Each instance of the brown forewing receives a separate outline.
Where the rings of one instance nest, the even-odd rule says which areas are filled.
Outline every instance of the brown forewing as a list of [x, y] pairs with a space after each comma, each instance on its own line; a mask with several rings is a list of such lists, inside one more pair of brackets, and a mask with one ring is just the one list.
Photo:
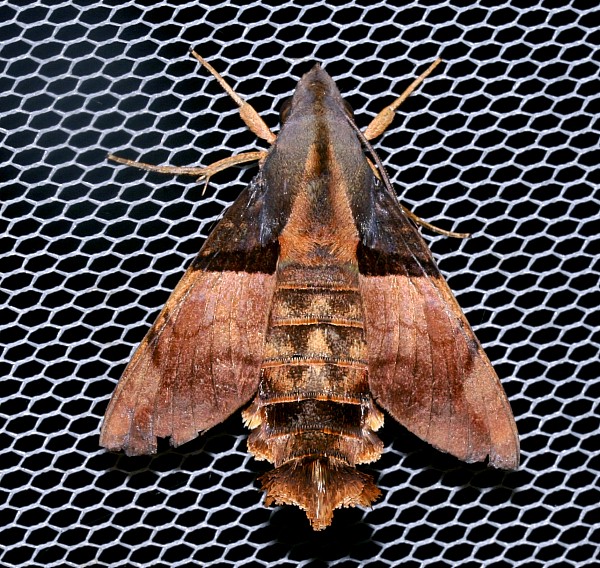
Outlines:
[[101, 445], [112, 450], [123, 449], [129, 456], [156, 452], [156, 437], [170, 437], [173, 445], [180, 445], [222, 421], [251, 398], [257, 390], [267, 316], [267, 311], [261, 307], [272, 292], [274, 276], [228, 272], [199, 272], [190, 269], [174, 292], [159, 318], [142, 342], [120, 381], [106, 413], [100, 440]]
[[507, 398], [496, 374], [436, 265], [426, 245], [411, 222], [406, 219], [395, 199], [384, 190], [378, 190], [368, 212], [357, 211], [357, 217], [362, 220], [362, 240], [358, 250], [360, 286], [366, 325], [369, 357], [369, 386], [377, 402], [405, 427], [437, 448], [468, 462], [483, 461], [488, 455], [491, 466], [507, 469], [517, 468], [519, 461], [519, 446], [517, 430]]
[[119, 382], [105, 415], [99, 444], [111, 450], [123, 449], [129, 456], [156, 452], [157, 437], [170, 437], [173, 445], [180, 445], [220, 422], [251, 399], [258, 387], [270, 303], [274, 289], [277, 246], [269, 229], [256, 222], [257, 213], [263, 205], [264, 190], [259, 179], [244, 191], [223, 217], [170, 297], [156, 322], [141, 343]]

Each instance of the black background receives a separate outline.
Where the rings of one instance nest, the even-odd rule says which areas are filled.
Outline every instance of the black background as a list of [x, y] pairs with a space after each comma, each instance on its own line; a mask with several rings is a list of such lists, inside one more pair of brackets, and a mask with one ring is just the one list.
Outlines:
[[[464, 9], [432, 1], [392, 5], [349, 2], [223, 4], [213, 8], [194, 2], [136, 2], [4, 3], [0, 9], [1, 68], [2, 296], [1, 482], [3, 566], [183, 566], [328, 566], [587, 566], [598, 560], [599, 443], [598, 316], [599, 291], [598, 54], [600, 13], [587, 2], [477, 2]], [[522, 467], [511, 474], [462, 463], [431, 448], [388, 419], [381, 435], [387, 449], [382, 459], [364, 469], [375, 475], [384, 495], [372, 510], [338, 510], [331, 528], [314, 534], [299, 508], [263, 508], [256, 477], [269, 467], [246, 454], [244, 429], [237, 414], [205, 436], [174, 450], [165, 441], [156, 457], [127, 458], [98, 448], [99, 427], [108, 399], [125, 364], [217, 218], [257, 170], [238, 167], [214, 177], [203, 196], [202, 185], [107, 163], [107, 151], [153, 163], [202, 166], [231, 154], [266, 147], [245, 129], [232, 102], [187, 53], [194, 45], [276, 129], [279, 104], [290, 95], [299, 76], [317, 62], [323, 63], [351, 104], [362, 128], [439, 55], [446, 61], [401, 108], [392, 129], [375, 144], [404, 204], [443, 228], [474, 233], [469, 241], [426, 235], [435, 255], [505, 385], [521, 433]]]

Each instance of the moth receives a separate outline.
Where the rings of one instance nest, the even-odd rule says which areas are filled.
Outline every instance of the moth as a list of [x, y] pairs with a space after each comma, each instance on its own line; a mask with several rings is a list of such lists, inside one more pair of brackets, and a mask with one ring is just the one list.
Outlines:
[[112, 397], [103, 422], [100, 445], [132, 455], [156, 453], [157, 438], [168, 437], [176, 447], [202, 434], [244, 406], [242, 418], [251, 431], [247, 448], [258, 460], [268, 460], [275, 468], [260, 477], [266, 495], [265, 504], [295, 504], [304, 510], [315, 531], [329, 526], [336, 508], [372, 504], [381, 493], [370, 476], [355, 467], [379, 459], [384, 446], [375, 433], [383, 424], [384, 410], [402, 425], [434, 447], [467, 462], [488, 461], [496, 468], [516, 469], [519, 462], [518, 433], [507, 397], [497, 376], [439, 270], [415, 223], [425, 224], [401, 206], [380, 161], [368, 141], [382, 134], [392, 120], [397, 107], [439, 63], [439, 59], [361, 132], [332, 78], [318, 64], [301, 78], [291, 99], [282, 106], [280, 131], [276, 137], [252, 107], [240, 98], [206, 61], [192, 52], [237, 102], [243, 120], [255, 134], [271, 143], [269, 151], [245, 153], [200, 169], [153, 166], [112, 156], [121, 163], [168, 173], [197, 175], [204, 179], [233, 164], [259, 159], [260, 170], [213, 230], [133, 356]]

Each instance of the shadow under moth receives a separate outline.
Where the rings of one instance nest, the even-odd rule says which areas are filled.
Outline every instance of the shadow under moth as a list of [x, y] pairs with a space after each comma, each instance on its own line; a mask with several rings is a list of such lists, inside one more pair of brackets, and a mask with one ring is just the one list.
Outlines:
[[272, 144], [268, 151], [244, 153], [202, 168], [155, 166], [110, 156], [121, 163], [167, 173], [196, 175], [204, 179], [229, 166], [258, 159], [260, 171], [224, 215], [177, 286], [126, 368], [106, 411], [99, 444], [132, 455], [155, 453], [158, 437], [169, 437], [176, 447], [218, 424], [244, 405], [243, 420], [251, 430], [247, 448], [258, 460], [269, 460], [275, 468], [260, 477], [268, 504], [294, 504], [304, 509], [314, 530], [330, 526], [334, 508], [370, 504], [381, 494], [371, 477], [354, 466], [379, 459], [384, 446], [375, 433], [383, 424], [383, 408], [404, 427], [438, 449], [469, 463], [488, 459], [495, 468], [516, 469], [520, 460], [518, 434], [510, 406], [501, 384], [414, 223], [429, 226], [401, 206], [380, 161], [368, 141], [383, 133], [392, 120], [397, 107], [439, 63], [439, 59], [361, 133], [331, 77], [318, 64], [301, 78], [291, 99], [282, 106], [280, 132], [276, 137], [250, 105], [241, 99], [206, 61], [192, 52], [235, 100], [245, 123], [256, 135]]

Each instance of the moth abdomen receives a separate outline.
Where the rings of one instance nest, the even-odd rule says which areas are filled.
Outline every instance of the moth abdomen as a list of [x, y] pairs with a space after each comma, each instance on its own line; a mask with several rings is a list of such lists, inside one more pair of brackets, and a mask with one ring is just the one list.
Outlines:
[[[382, 452], [382, 443], [373, 432], [382, 424], [382, 416], [373, 403], [368, 390], [368, 365], [361, 297], [348, 272], [345, 281], [320, 282], [318, 286], [302, 286], [297, 270], [294, 284], [280, 274], [272, 305], [258, 394], [253, 404], [245, 413], [246, 423], [255, 429], [248, 441], [248, 447], [255, 456], [272, 462], [277, 469], [262, 476], [263, 487], [267, 492], [267, 502], [294, 503], [305, 509], [314, 529], [327, 526], [336, 507], [355, 504], [369, 504], [380, 494], [369, 476], [355, 470], [355, 464], [376, 460]], [[343, 478], [347, 482], [345, 486], [338, 485]]]

